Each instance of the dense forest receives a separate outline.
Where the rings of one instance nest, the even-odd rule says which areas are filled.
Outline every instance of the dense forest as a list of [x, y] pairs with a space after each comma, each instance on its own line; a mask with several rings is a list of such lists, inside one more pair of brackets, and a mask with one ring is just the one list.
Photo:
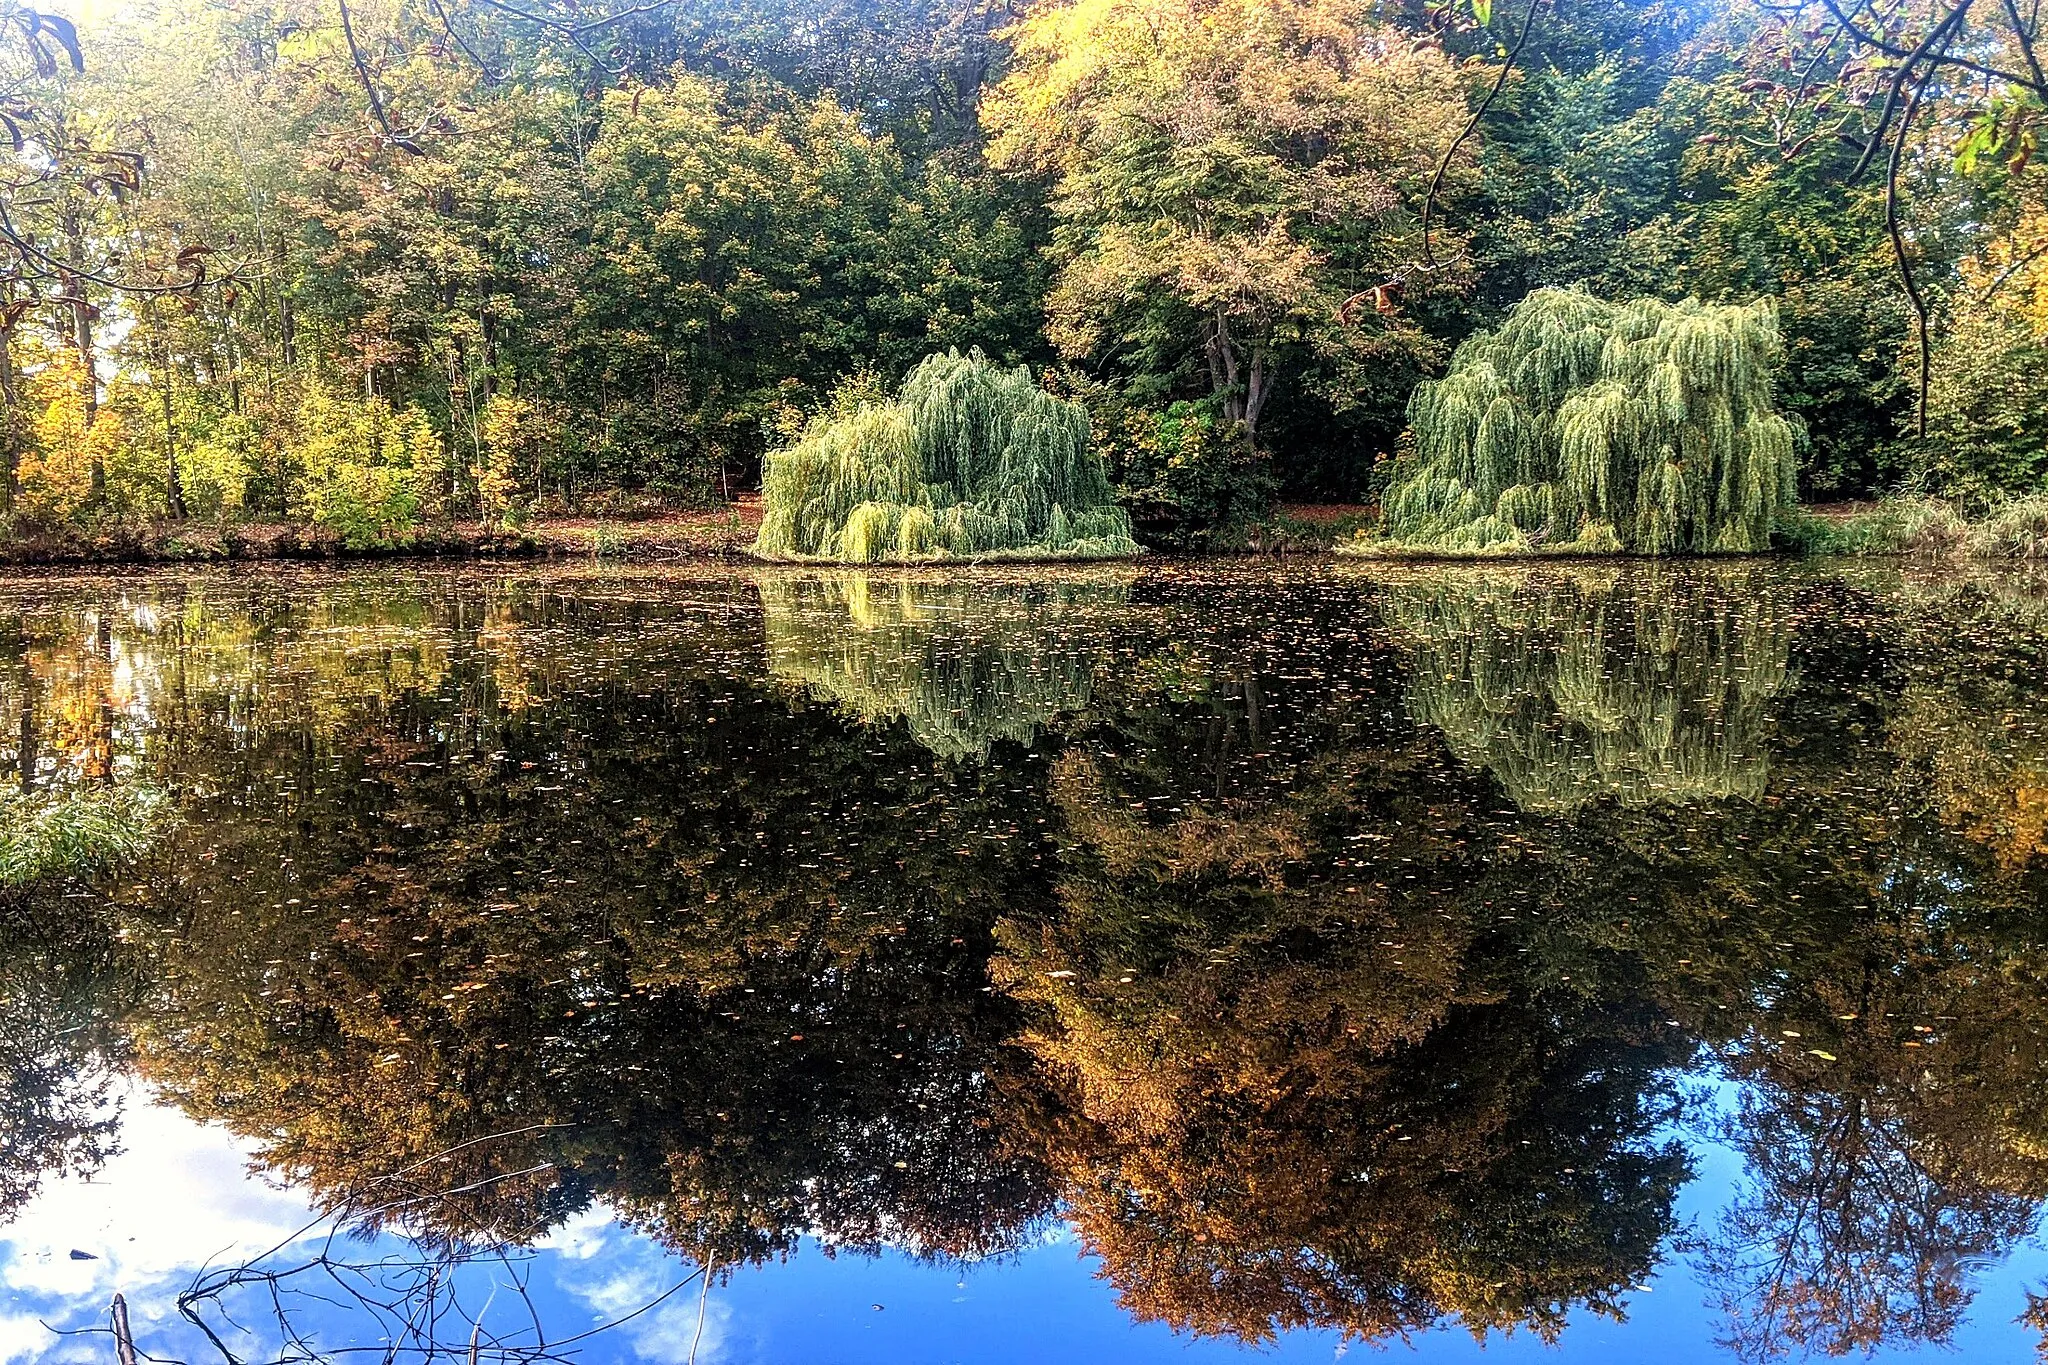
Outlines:
[[1782, 357], [1774, 382], [1804, 499], [1838, 500], [1909, 488], [1977, 504], [2048, 481], [2043, 350], [2048, 330], [2048, 198], [2032, 159], [2047, 88], [2024, 6], [1675, 0], [1006, 0], [671, 0], [609, 8], [464, 0], [167, 0], [61, 18], [6, 0], [0, 14], [0, 359], [0, 504], [14, 533], [142, 518], [292, 519], [370, 547], [424, 524], [730, 500], [820, 415], [871, 407], [928, 354], [976, 348], [1083, 406], [1120, 504], [1155, 543], [1260, 516], [1273, 501], [1373, 502], [1397, 478], [1413, 389], [1535, 289], [1578, 286], [1603, 300], [1774, 307]]

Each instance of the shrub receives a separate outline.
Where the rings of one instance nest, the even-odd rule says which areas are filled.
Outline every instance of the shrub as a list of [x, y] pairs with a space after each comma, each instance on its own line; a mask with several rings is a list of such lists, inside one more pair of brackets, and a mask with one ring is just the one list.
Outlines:
[[1931, 558], [2048, 559], [2048, 493], [1998, 500], [1983, 516], [1971, 520], [1951, 501], [1922, 494], [1886, 498], [1870, 509], [1842, 517], [1825, 518], [1803, 510], [1782, 520], [1777, 537], [1781, 547], [1807, 555], [1891, 555]]
[[335, 532], [345, 547], [352, 550], [396, 548], [411, 543], [424, 523], [446, 516], [448, 465], [444, 444], [424, 413], [414, 406], [395, 412], [382, 397], [341, 397], [317, 381], [307, 385], [296, 419], [296, 438], [291, 452], [296, 469], [296, 511], [313, 524]]
[[1103, 451], [1120, 500], [1131, 513], [1146, 541], [1182, 548], [1224, 536], [1265, 518], [1272, 508], [1276, 482], [1270, 459], [1255, 447], [1240, 424], [1224, 417], [1214, 400], [1173, 402], [1162, 410], [1130, 404], [1102, 390], [1082, 390], [1088, 394], [1096, 442]]
[[1930, 376], [1927, 437], [1903, 443], [1919, 466], [1919, 476], [1936, 492], [1968, 502], [1986, 502], [2001, 494], [2034, 492], [2048, 488], [2048, 344], [2011, 289], [1978, 306], [1959, 309], [1937, 348]]

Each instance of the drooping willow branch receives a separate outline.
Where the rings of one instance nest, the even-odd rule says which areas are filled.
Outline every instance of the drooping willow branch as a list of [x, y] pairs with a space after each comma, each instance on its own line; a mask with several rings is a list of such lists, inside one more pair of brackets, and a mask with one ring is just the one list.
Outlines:
[[1431, 238], [1431, 220], [1434, 204], [1450, 167], [1458, 151], [1471, 135], [1499, 97], [1533, 31], [1533, 25], [1544, 0], [1532, 0], [1515, 43], [1509, 52], [1488, 92], [1447, 147], [1437, 163], [1423, 201], [1420, 217], [1423, 256], [1427, 269], [1437, 269]]
[[1918, 380], [1916, 400], [1916, 435], [1925, 438], [1928, 428], [1928, 400], [1931, 384], [1931, 341], [1928, 308], [1912, 269], [1907, 245], [1899, 221], [1898, 176], [1908, 135], [1926, 88], [1925, 78], [1915, 84], [1888, 159], [1885, 196], [1885, 221], [1902, 285], [1914, 315], [1918, 353]]

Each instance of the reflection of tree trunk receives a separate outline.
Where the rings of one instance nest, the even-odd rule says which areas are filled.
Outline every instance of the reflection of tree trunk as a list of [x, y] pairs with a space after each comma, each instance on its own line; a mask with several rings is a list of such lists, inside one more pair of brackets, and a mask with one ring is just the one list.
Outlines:
[[24, 680], [22, 710], [19, 728], [17, 752], [20, 790], [24, 795], [33, 791], [39, 759], [37, 741], [36, 711], [37, 707], [37, 681], [31, 669]]

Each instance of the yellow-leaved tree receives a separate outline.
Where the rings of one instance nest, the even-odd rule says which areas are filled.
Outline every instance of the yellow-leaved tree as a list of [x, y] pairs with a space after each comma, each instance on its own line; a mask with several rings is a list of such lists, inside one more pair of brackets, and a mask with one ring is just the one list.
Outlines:
[[103, 403], [93, 412], [88, 412], [83, 363], [75, 349], [54, 345], [33, 358], [24, 388], [28, 415], [27, 434], [18, 469], [17, 511], [34, 520], [49, 523], [75, 519], [87, 511], [101, 489], [95, 487], [94, 469], [105, 470], [114, 457], [131, 443], [121, 409]]
[[[1430, 344], [1404, 316], [1400, 299], [1461, 285], [1456, 246], [1437, 235], [1438, 268], [1428, 268], [1418, 214], [1435, 167], [1467, 115], [1461, 77], [1440, 53], [1386, 27], [1364, 0], [1053, 0], [1036, 6], [1011, 31], [1013, 70], [983, 105], [996, 163], [1048, 176], [1054, 184], [1057, 274], [1050, 303], [1052, 337], [1067, 356], [1135, 356], [1155, 374], [1173, 373], [1190, 360], [1205, 371], [1223, 415], [1252, 435], [1281, 372], [1312, 360], [1333, 392], [1353, 391], [1358, 366], [1416, 354]], [[1460, 158], [1448, 169], [1451, 188], [1468, 183], [1469, 162]]]

